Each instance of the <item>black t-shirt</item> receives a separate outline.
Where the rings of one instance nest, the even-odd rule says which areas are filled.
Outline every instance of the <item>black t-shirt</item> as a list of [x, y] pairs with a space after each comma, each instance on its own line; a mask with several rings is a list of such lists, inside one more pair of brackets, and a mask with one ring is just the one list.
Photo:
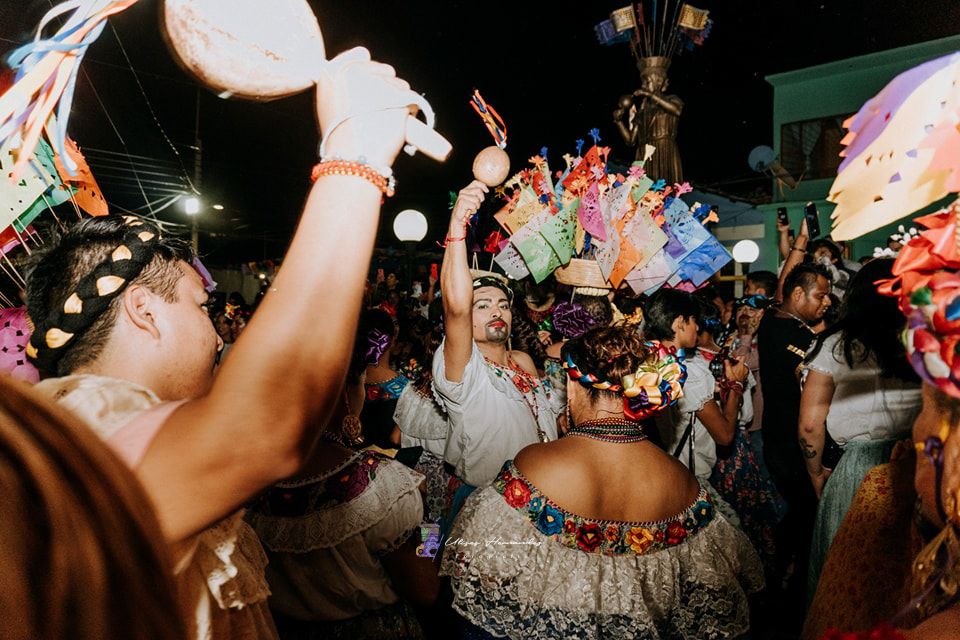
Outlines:
[[801, 390], [798, 380], [799, 369], [815, 337], [814, 333], [801, 321], [792, 317], [778, 317], [775, 309], [770, 309], [764, 314], [758, 329], [757, 338], [760, 376], [763, 382], [763, 400], [762, 431], [765, 450], [769, 450], [781, 455], [789, 455], [800, 450], [797, 437]]

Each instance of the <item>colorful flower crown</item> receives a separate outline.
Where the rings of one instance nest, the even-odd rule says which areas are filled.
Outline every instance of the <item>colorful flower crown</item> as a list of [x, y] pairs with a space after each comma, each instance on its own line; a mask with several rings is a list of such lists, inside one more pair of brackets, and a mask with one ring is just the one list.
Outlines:
[[960, 280], [960, 203], [959, 199], [946, 208], [934, 214], [918, 218], [915, 222], [927, 228], [903, 247], [893, 266], [893, 279], [878, 282], [880, 293], [898, 297], [900, 308], [908, 320], [902, 337], [912, 366], [923, 379], [951, 396], [960, 398]]
[[657, 341], [653, 341], [645, 343], [652, 351], [651, 357], [641, 364], [633, 374], [623, 376], [619, 385], [597, 378], [594, 374], [582, 372], [573, 358], [571, 351], [567, 351], [563, 361], [563, 365], [571, 379], [578, 382], [585, 387], [618, 393], [624, 398], [624, 413], [627, 418], [639, 421], [650, 417], [675, 403], [683, 395], [682, 386], [686, 379], [686, 369], [683, 349], [668, 348]]

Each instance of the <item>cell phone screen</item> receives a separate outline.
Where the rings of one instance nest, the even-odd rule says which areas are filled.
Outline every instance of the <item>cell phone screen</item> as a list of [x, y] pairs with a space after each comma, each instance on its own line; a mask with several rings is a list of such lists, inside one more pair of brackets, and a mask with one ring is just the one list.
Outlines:
[[811, 202], [808, 202], [804, 210], [804, 214], [807, 224], [807, 228], [810, 240], [811, 239], [818, 237], [821, 231], [820, 229], [817, 209], [815, 204]]
[[789, 218], [787, 212], [787, 207], [778, 207], [777, 212], [777, 216], [779, 223], [785, 225], [789, 225]]
[[430, 269], [430, 277], [436, 279], [438, 278], [438, 267], [437, 263], [432, 263]]

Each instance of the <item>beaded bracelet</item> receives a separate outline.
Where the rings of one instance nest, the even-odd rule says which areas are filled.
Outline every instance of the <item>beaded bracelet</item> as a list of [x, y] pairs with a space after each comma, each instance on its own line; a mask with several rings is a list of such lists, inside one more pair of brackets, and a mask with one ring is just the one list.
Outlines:
[[392, 197], [395, 193], [396, 181], [391, 172], [386, 174], [365, 163], [362, 158], [358, 161], [349, 161], [336, 158], [323, 160], [315, 165], [311, 172], [311, 180], [315, 182], [319, 177], [327, 175], [349, 175], [362, 178], [373, 184], [387, 197]]

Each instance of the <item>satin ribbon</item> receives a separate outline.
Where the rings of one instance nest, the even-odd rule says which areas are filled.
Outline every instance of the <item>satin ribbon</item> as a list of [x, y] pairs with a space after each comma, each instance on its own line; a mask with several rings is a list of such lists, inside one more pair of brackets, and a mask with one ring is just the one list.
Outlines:
[[483, 121], [488, 130], [494, 138], [497, 146], [503, 150], [506, 146], [506, 138], [507, 134], [506, 127], [502, 119], [493, 107], [487, 104], [481, 96], [478, 90], [474, 90], [474, 94], [471, 98], [471, 105]]
[[590, 315], [580, 304], [563, 301], [555, 305], [552, 315], [552, 326], [566, 339], [578, 338], [600, 321]]
[[367, 366], [374, 366], [378, 364], [381, 358], [391, 342], [391, 336], [374, 327], [368, 333], [366, 337], [367, 343], [367, 347], [365, 351], [364, 361]]

